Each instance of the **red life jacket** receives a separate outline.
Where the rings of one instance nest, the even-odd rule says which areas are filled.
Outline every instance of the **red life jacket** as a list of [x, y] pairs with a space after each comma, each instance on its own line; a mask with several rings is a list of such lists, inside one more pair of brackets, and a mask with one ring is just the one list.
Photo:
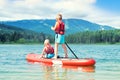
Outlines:
[[56, 34], [60, 34], [63, 35], [65, 31], [64, 26], [65, 26], [63, 22], [62, 21], [58, 21], [58, 24], [55, 30]]
[[52, 46], [45, 46], [45, 53], [49, 54], [54, 53], [54, 50]]

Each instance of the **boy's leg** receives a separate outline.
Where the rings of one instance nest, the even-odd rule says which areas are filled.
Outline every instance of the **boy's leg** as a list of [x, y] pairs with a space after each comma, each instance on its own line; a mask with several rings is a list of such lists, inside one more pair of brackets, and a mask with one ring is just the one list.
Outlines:
[[55, 54], [54, 58], [57, 59], [58, 51], [58, 45], [60, 44], [56, 43], [55, 44], [55, 51], [54, 52]]
[[63, 49], [64, 49], [65, 56], [67, 59], [68, 56], [67, 49], [65, 44], [62, 44]]

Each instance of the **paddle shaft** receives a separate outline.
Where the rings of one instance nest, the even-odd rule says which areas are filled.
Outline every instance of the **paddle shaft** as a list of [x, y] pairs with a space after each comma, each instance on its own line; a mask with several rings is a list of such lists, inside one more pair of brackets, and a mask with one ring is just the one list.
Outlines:
[[66, 45], [72, 53], [76, 58], [77, 60], [78, 58], [72, 50], [68, 45], [65, 41], [65, 43]]

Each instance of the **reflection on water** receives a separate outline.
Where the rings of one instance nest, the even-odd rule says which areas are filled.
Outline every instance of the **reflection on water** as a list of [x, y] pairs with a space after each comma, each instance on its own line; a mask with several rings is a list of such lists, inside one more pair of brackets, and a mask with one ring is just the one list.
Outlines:
[[[56, 65], [47, 64], [43, 63], [36, 63], [39, 64], [38, 67], [39, 65], [41, 69], [42, 67], [41, 71], [42, 69], [43, 75], [44, 80], [73, 80], [71, 79], [78, 80], [94, 80], [94, 78], [95, 66], [70, 66]], [[35, 63], [37, 62], [33, 63], [35, 62], [28, 62], [31, 64], [37, 64]]]

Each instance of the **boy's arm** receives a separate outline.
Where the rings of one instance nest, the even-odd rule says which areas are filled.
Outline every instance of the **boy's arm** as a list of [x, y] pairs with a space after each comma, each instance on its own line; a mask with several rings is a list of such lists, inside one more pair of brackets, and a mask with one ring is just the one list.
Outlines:
[[43, 48], [41, 55], [42, 58], [45, 54], [45, 48]]
[[55, 31], [56, 28], [58, 24], [58, 23], [57, 21], [54, 27], [51, 27], [51, 29]]

